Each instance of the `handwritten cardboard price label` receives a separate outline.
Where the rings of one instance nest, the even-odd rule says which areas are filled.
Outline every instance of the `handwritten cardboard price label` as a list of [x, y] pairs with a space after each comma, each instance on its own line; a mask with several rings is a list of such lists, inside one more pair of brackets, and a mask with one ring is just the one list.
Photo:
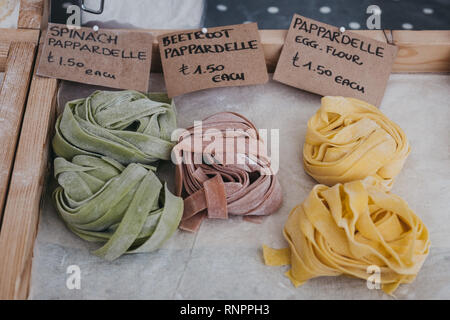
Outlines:
[[84, 83], [122, 89], [133, 89], [145, 92], [148, 90], [151, 63], [152, 43], [153, 37], [150, 33], [121, 30], [102, 29], [95, 31], [90, 28], [69, 29], [65, 25], [55, 24], [49, 24], [37, 71], [38, 75]]
[[273, 78], [278, 81], [304, 90], [323, 95], [343, 96], [357, 98], [379, 106], [382, 99], [397, 51], [398, 47], [347, 31], [341, 33], [338, 28], [297, 15], [293, 17]]
[[262, 84], [268, 81], [268, 75], [263, 51], [260, 44], [260, 39], [256, 22], [248, 24], [234, 25], [229, 26], [178, 32], [162, 35], [158, 37], [160, 51], [166, 86], [169, 96], [171, 97], [198, 90], [215, 87], [236, 86]]

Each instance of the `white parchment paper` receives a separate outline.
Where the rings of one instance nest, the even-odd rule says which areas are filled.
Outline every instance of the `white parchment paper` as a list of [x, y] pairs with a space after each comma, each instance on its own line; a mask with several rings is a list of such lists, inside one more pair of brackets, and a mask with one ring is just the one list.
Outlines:
[[[126, 255], [113, 262], [107, 262], [90, 254], [97, 245], [87, 243], [71, 233], [57, 216], [50, 197], [54, 181], [50, 182], [42, 211], [34, 253], [30, 299], [293, 299], [392, 299], [380, 290], [368, 290], [365, 281], [343, 277], [326, 277], [313, 279], [296, 289], [284, 275], [288, 267], [268, 267], [263, 264], [261, 245], [266, 244], [275, 247], [285, 247], [286, 243], [282, 236], [282, 229], [290, 210], [305, 199], [315, 183], [302, 169], [301, 154], [307, 121], [320, 106], [320, 97], [270, 80], [266, 85], [243, 87], [218, 88], [189, 94], [176, 98], [179, 127], [186, 127], [207, 116], [220, 111], [236, 111], [247, 117], [260, 129], [280, 129], [280, 169], [278, 176], [283, 189], [284, 201], [282, 208], [272, 216], [265, 218], [262, 224], [253, 224], [236, 217], [223, 221], [205, 220], [197, 234], [179, 231], [158, 251], [150, 254]], [[400, 286], [395, 295], [401, 299], [450, 299], [450, 140], [449, 75], [411, 75], [391, 75], [381, 109], [384, 113], [403, 128], [412, 146], [412, 151], [392, 191], [404, 198], [429, 228], [432, 245], [431, 253], [414, 283]], [[66, 286], [67, 268], [72, 265], [80, 266], [81, 273], [81, 290], [69, 290]], [[94, 89], [66, 83], [64, 99], [83, 97]], [[151, 83], [152, 91], [162, 91], [164, 82], [160, 74], [152, 74]], [[163, 171], [170, 172], [170, 165], [166, 165]], [[163, 176], [172, 182], [171, 174]]]
[[18, 0], [0, 0], [0, 28], [13, 28], [13, 29], [17, 28], [18, 19], [19, 15], [20, 1]]

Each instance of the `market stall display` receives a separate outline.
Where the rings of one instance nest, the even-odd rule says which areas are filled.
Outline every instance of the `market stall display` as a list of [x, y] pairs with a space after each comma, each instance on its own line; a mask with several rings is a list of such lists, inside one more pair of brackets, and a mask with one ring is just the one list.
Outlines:
[[[379, 110], [359, 100], [342, 97], [324, 97], [320, 109], [320, 97], [270, 80], [266, 85], [219, 88], [182, 95], [172, 100], [163, 94], [108, 90], [66, 82], [58, 96], [61, 80], [35, 76], [32, 72], [45, 32], [39, 32], [44, 0], [21, 1], [17, 30], [0, 30], [0, 72], [5, 72], [0, 91], [0, 253], [0, 299], [103, 298], [198, 299], [214, 298], [283, 299], [387, 298], [380, 290], [372, 290], [362, 281], [345, 277], [320, 277], [344, 274], [367, 280], [367, 266], [380, 265], [384, 276], [381, 281], [385, 292], [401, 298], [448, 298], [448, 196], [448, 75], [429, 74], [392, 75]], [[392, 72], [449, 72], [450, 36], [448, 31], [416, 31], [373, 30], [354, 32], [399, 47]], [[195, 149], [195, 121], [202, 120], [206, 128], [222, 133], [230, 127], [237, 130], [212, 152]], [[287, 30], [260, 30], [260, 37], [268, 71], [274, 71]], [[68, 291], [65, 286], [66, 268], [75, 264], [83, 270], [83, 290]], [[258, 129], [276, 130], [271, 146], [279, 150], [279, 163], [273, 168], [273, 152], [260, 147], [263, 141]], [[152, 72], [161, 72], [158, 36], [171, 30], [139, 30], [154, 34]], [[264, 266], [263, 258], [271, 265], [291, 264], [290, 281], [302, 287], [294, 288], [278, 269]], [[161, 74], [151, 73], [150, 91], [165, 92], [164, 82]], [[244, 138], [245, 150], [224, 150], [238, 138]], [[174, 154], [184, 161], [202, 157], [201, 163], [169, 162]], [[226, 155], [246, 158], [246, 163], [228, 164]], [[287, 246], [282, 236], [283, 225], [290, 249], [274, 250]], [[211, 132], [201, 131], [202, 140], [211, 138]], [[184, 133], [174, 139], [175, 128], [184, 129]]]

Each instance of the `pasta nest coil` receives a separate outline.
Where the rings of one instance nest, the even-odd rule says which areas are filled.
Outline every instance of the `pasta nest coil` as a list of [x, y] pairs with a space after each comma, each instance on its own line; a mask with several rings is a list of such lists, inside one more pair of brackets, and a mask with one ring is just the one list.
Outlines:
[[284, 227], [284, 236], [289, 244], [289, 248], [276, 250], [265, 246], [263, 248], [266, 265], [281, 265], [290, 264], [291, 268], [286, 274], [296, 287], [313, 277], [346, 275], [371, 281], [372, 273], [378, 269], [380, 277], [379, 284], [386, 293], [392, 294], [400, 284], [413, 282], [429, 252], [430, 244], [428, 230], [424, 224], [400, 197], [382, 190], [372, 177], [362, 181], [355, 181], [330, 187], [323, 185], [316, 185], [305, 201], [292, 210]]
[[134, 162], [147, 164], [160, 160], [169, 160], [171, 150], [174, 145], [171, 141], [171, 134], [176, 128], [175, 107], [172, 100], [165, 94], [152, 93], [147, 95], [134, 91], [119, 91], [115, 92], [97, 91], [87, 98], [71, 101], [66, 104], [63, 113], [56, 121], [56, 133], [53, 140], [53, 149], [58, 156], [71, 160], [74, 156], [79, 155], [106, 156], [126, 165]]
[[385, 190], [390, 190], [393, 184], [394, 178], [399, 174], [410, 151], [410, 146], [405, 134], [399, 126], [390, 120], [380, 111], [375, 107], [358, 99], [339, 97], [323, 97], [322, 105], [315, 115], [309, 120], [303, 151], [303, 163], [306, 172], [320, 183], [330, 186], [340, 183], [363, 179], [372, 175]]
[[131, 253], [150, 252], [160, 247], [177, 229], [183, 213], [183, 203], [182, 199], [171, 194], [167, 188], [163, 186], [153, 171], [153, 167], [133, 163], [125, 167], [118, 162], [110, 158], [85, 155], [76, 155], [71, 162], [59, 157], [54, 160], [54, 172], [60, 186], [54, 191], [53, 196], [57, 210], [68, 227], [76, 234], [84, 240], [103, 243], [102, 247], [93, 253], [108, 260], [113, 260], [125, 253]]
[[282, 200], [281, 187], [273, 170], [264, 144], [255, 127], [251, 122], [240, 114], [229, 112], [221, 112], [206, 118], [201, 124], [188, 129], [179, 139], [178, 143], [173, 150], [177, 164], [176, 171], [176, 194], [184, 197], [185, 207], [180, 229], [196, 232], [204, 218], [219, 219], [227, 219], [229, 214], [243, 216], [248, 220], [259, 222], [258, 217], [272, 214], [281, 206]]

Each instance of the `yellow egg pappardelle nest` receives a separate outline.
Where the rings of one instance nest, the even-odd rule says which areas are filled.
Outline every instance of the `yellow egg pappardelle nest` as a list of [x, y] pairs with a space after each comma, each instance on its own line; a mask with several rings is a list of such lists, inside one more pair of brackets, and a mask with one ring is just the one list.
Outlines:
[[372, 273], [370, 268], [377, 267], [380, 271], [380, 284], [386, 293], [392, 294], [400, 284], [413, 282], [429, 252], [430, 242], [427, 228], [423, 223], [400, 197], [382, 190], [372, 177], [361, 181], [355, 181], [328, 187], [324, 185], [316, 185], [304, 202], [293, 209], [285, 225], [283, 233], [289, 244], [289, 248], [276, 250], [263, 246], [264, 259], [267, 265], [277, 266], [290, 264], [291, 268], [286, 274], [295, 286], [301, 285], [309, 279], [321, 276], [332, 276], [345, 275], [368, 280]]
[[[322, 98], [322, 106], [309, 121], [303, 151], [303, 163], [306, 172], [321, 184], [315, 186], [306, 200], [291, 211], [283, 232], [290, 248], [276, 250], [263, 245], [265, 264], [276, 266], [290, 264], [291, 268], [286, 274], [296, 287], [314, 277], [345, 275], [362, 279], [378, 281], [385, 293], [391, 294], [403, 283], [410, 283], [415, 279], [429, 252], [430, 244], [428, 230], [403, 199], [389, 192], [410, 151], [409, 143], [403, 130], [375, 107], [359, 99], [327, 96]], [[379, 270], [379, 278], [372, 278], [373, 270]]]
[[308, 121], [307, 133], [303, 150], [303, 163], [306, 172], [320, 183], [330, 186], [341, 183], [363, 179], [368, 176], [372, 176], [386, 191], [391, 189], [395, 178], [401, 170], [406, 159], [410, 152], [410, 146], [405, 134], [399, 126], [390, 120], [380, 111], [376, 107], [358, 99], [339, 97], [327, 97], [322, 97], [322, 105], [315, 115]]

